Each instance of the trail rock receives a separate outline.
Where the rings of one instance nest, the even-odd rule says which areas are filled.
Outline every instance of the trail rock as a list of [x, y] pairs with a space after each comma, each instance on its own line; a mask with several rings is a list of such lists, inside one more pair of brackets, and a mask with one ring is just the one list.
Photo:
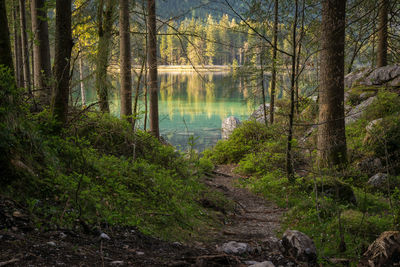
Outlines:
[[48, 245], [52, 247], [56, 247], [56, 243], [52, 241], [50, 241], [46, 243]]
[[299, 231], [295, 230], [286, 230], [282, 238], [282, 244], [285, 250], [285, 253], [295, 258], [300, 261], [309, 263], [313, 264], [316, 263], [317, 258], [317, 254], [315, 245], [312, 239], [303, 233]]
[[374, 132], [374, 128], [380, 124], [382, 122], [383, 118], [378, 118], [380, 119], [376, 119], [368, 123], [368, 125], [366, 127], [366, 131], [371, 134], [375, 133]]
[[376, 98], [376, 96], [373, 96], [362, 102], [358, 105], [350, 110], [346, 115], [345, 121], [346, 125], [350, 124], [360, 119], [364, 112], [366, 108], [372, 104]]
[[264, 262], [257, 263], [249, 266], [250, 267], [275, 267], [275, 266], [272, 262], [268, 261], [264, 261]]
[[222, 138], [227, 140], [232, 133], [240, 124], [240, 120], [237, 118], [233, 116], [231, 116], [223, 120], [222, 125]]
[[369, 178], [369, 179], [367, 183], [372, 186], [376, 188], [382, 188], [386, 186], [387, 184], [388, 175], [385, 173], [378, 173]]
[[225, 243], [221, 246], [223, 247], [218, 248], [219, 251], [229, 254], [242, 254], [247, 252], [251, 252], [251, 247], [246, 243], [240, 243], [235, 241], [231, 241], [227, 243]]
[[101, 239], [110, 240], [111, 238], [105, 233], [101, 233], [100, 236]]
[[367, 251], [363, 255], [357, 267], [366, 267], [391, 266], [395, 266], [399, 264], [400, 260], [400, 231], [388, 231], [383, 233], [369, 246]]

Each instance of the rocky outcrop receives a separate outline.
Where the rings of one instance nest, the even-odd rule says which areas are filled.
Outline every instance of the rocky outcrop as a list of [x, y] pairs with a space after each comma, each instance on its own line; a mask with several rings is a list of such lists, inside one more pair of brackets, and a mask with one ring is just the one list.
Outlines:
[[364, 254], [357, 267], [367, 267], [390, 266], [398, 266], [400, 262], [400, 232], [396, 231], [388, 231], [382, 233], [368, 248], [368, 249]]
[[305, 234], [299, 231], [295, 230], [286, 230], [282, 238], [282, 244], [285, 250], [285, 254], [289, 256], [294, 258], [299, 261], [308, 263], [310, 265], [316, 264], [317, 258], [317, 253], [315, 245], [312, 239]]
[[351, 110], [347, 112], [345, 120], [346, 125], [350, 124], [356, 121], [362, 117], [363, 113], [366, 109], [369, 106], [375, 101], [376, 97], [377, 96], [372, 96], [374, 97], [370, 97], [366, 100], [362, 102], [358, 105], [356, 107], [349, 109]]
[[222, 125], [222, 138], [227, 140], [232, 133], [240, 124], [240, 120], [237, 118], [233, 116], [231, 116], [223, 120]]
[[400, 65], [396, 64], [374, 69], [365, 69], [354, 72], [349, 74], [345, 76], [345, 87], [350, 88], [356, 86], [400, 86]]

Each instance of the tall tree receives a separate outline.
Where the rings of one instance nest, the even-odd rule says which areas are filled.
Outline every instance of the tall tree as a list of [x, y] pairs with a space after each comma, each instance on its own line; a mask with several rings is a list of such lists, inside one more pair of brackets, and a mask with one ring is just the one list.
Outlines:
[[13, 70], [13, 62], [11, 53], [11, 49], [9, 32], [7, 14], [6, 9], [5, 0], [0, 0], [0, 37], [1, 35], [0, 42], [0, 65], [1, 65], [8, 67], [12, 72]]
[[318, 149], [318, 156], [321, 166], [330, 166], [341, 165], [347, 162], [346, 151], [345, 121], [344, 118], [344, 59], [345, 37], [345, 20], [346, 0], [323, 0], [322, 11], [321, 36], [321, 47], [320, 58], [321, 62], [320, 69], [319, 110]]
[[274, 16], [273, 37], [272, 58], [272, 71], [271, 76], [270, 107], [270, 123], [273, 124], [274, 122], [275, 99], [276, 83], [276, 72], [277, 60], [278, 30], [278, 24], [279, 0], [275, 0], [274, 9]]
[[25, 0], [19, 0], [19, 7], [21, 36], [22, 48], [22, 57], [24, 82], [24, 86], [31, 94], [31, 90], [30, 81], [31, 79], [30, 74], [29, 55], [28, 46], [28, 42], [26, 28], [26, 15], [25, 4]]
[[379, 0], [379, 13], [378, 44], [377, 67], [382, 67], [387, 65], [387, 61], [388, 39], [388, 12], [389, 0]]
[[[120, 39], [120, 81], [121, 85], [120, 89], [121, 95], [121, 117], [126, 116], [132, 116], [132, 98], [131, 63], [130, 40], [129, 6], [129, 0], [119, 0], [119, 23], [120, 31], [119, 29]], [[131, 117], [127, 120], [131, 121]]]
[[[108, 90], [109, 84], [107, 77], [107, 71], [109, 63], [109, 59], [111, 50], [112, 34], [113, 21], [115, 8], [115, 0], [100, 0], [98, 8], [98, 32], [99, 38], [96, 65], [96, 86], [100, 109], [103, 112], [109, 112], [108, 94]], [[106, 6], [104, 10], [104, 1], [106, 1]]]
[[148, 15], [147, 17], [148, 37], [148, 41], [147, 43], [148, 47], [147, 52], [147, 56], [149, 72], [149, 78], [148, 83], [150, 91], [150, 130], [151, 134], [157, 138], [159, 138], [159, 125], [158, 102], [158, 94], [157, 71], [157, 55], [156, 22], [156, 5], [155, 0], [147, 0], [147, 11]]
[[24, 77], [23, 79], [22, 60], [22, 48], [21, 37], [19, 27], [19, 15], [18, 10], [19, 10], [17, 1], [13, 1], [13, 16], [14, 24], [13, 22], [14, 32], [14, 49], [15, 65], [15, 69], [16, 83], [19, 88], [23, 87], [23, 83]]
[[55, 81], [53, 90], [52, 101], [52, 115], [62, 126], [67, 120], [69, 93], [70, 71], [70, 65], [71, 53], [73, 45], [71, 25], [71, 0], [56, 0], [56, 14], [55, 37], [54, 72], [54, 77]]
[[297, 37], [296, 32], [297, 28], [298, 8], [298, 0], [295, 0], [295, 12], [292, 33], [292, 65], [291, 76], [290, 99], [290, 111], [289, 116], [288, 135], [287, 139], [286, 162], [286, 167], [287, 177], [289, 181], [294, 182], [294, 174], [292, 154], [293, 127], [295, 99], [295, 91], [296, 69], [296, 51], [297, 47], [296, 42]]
[[49, 105], [51, 96], [51, 88], [50, 84], [51, 74], [50, 55], [50, 51], [48, 31], [47, 12], [45, 0], [31, 0], [31, 11], [32, 27], [34, 39], [33, 47], [34, 67], [34, 85], [36, 90], [39, 90], [39, 97], [42, 104]]

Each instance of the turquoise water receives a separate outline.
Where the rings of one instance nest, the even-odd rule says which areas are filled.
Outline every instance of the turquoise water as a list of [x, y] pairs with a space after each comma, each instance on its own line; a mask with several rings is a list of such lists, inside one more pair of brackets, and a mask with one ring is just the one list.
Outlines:
[[[226, 73], [194, 74], [196, 73], [161, 73], [159, 76], [159, 104], [160, 134], [171, 144], [182, 150], [187, 150], [190, 136], [194, 137], [195, 141], [194, 148], [200, 151], [215, 144], [221, 137], [221, 124], [223, 119], [229, 116], [235, 116], [242, 120], [247, 119], [257, 106], [261, 103], [260, 90], [257, 81], [245, 81]], [[119, 99], [118, 84], [114, 84], [114, 89], [110, 97], [110, 108], [112, 113], [119, 116]], [[88, 102], [95, 100], [95, 93], [93, 89], [86, 92]], [[144, 106], [143, 95], [140, 96], [139, 110], [144, 112]], [[143, 128], [143, 117], [139, 127]]]

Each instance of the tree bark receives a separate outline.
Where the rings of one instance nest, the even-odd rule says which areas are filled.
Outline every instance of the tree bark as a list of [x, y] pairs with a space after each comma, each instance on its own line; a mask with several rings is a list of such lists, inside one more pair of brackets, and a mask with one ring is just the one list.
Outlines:
[[271, 88], [270, 107], [270, 123], [273, 124], [274, 122], [275, 96], [276, 86], [276, 79], [277, 53], [277, 49], [278, 27], [278, 18], [279, 0], [275, 0], [274, 13], [274, 18], [273, 35], [272, 62], [271, 84]]
[[159, 138], [159, 125], [158, 102], [158, 93], [157, 70], [157, 51], [156, 28], [156, 5], [155, 0], [147, 0], [148, 16], [148, 20], [147, 24], [148, 30], [148, 43], [147, 56], [149, 71], [149, 80], [148, 82], [150, 90], [150, 130], [151, 134], [157, 138]]
[[54, 86], [52, 100], [52, 113], [54, 118], [58, 121], [61, 127], [67, 120], [69, 93], [70, 71], [70, 65], [71, 53], [73, 45], [73, 42], [71, 34], [71, 0], [56, 0], [56, 16], [55, 39], [55, 47], [54, 70], [55, 85]]
[[108, 92], [109, 83], [107, 77], [107, 71], [109, 63], [109, 60], [111, 49], [112, 34], [113, 18], [115, 7], [115, 0], [106, 0], [106, 6], [104, 11], [104, 0], [101, 0], [98, 7], [98, 31], [99, 37], [97, 57], [96, 76], [96, 86], [99, 103], [100, 111], [109, 113]]
[[28, 91], [31, 96], [31, 89], [30, 78], [31, 80], [30, 73], [29, 57], [28, 46], [28, 42], [26, 30], [26, 18], [25, 5], [25, 1], [23, 0], [19, 0], [20, 22], [21, 35], [22, 51], [23, 74], [24, 78], [24, 86]]
[[11, 52], [11, 48], [9, 32], [7, 15], [5, 2], [6, 1], [2, 0], [0, 2], [0, 37], [1, 35], [0, 42], [0, 64], [9, 68], [12, 73], [14, 71], [13, 66], [13, 61]]
[[51, 75], [50, 52], [48, 27], [47, 16], [47, 12], [45, 4], [45, 0], [31, 0], [31, 11], [32, 27], [34, 39], [33, 50], [34, 66], [33, 70], [34, 74], [34, 85], [35, 89], [39, 91], [39, 98], [41, 103], [45, 105], [49, 105], [51, 96]]
[[22, 62], [21, 37], [19, 27], [19, 23], [18, 2], [14, 1], [13, 2], [13, 12], [14, 40], [14, 46], [15, 68], [16, 83], [18, 88], [24, 87], [23, 86], [23, 79]]
[[294, 176], [294, 172], [292, 154], [293, 127], [295, 100], [295, 91], [296, 69], [296, 51], [297, 47], [296, 42], [297, 35], [296, 32], [297, 28], [298, 8], [298, 0], [295, 0], [295, 11], [293, 27], [292, 34], [293, 45], [292, 54], [292, 65], [291, 78], [290, 101], [289, 124], [288, 129], [287, 145], [286, 156], [286, 169], [287, 177], [290, 182], [294, 182], [295, 177]]
[[319, 102], [319, 117], [318, 140], [318, 159], [321, 167], [331, 167], [347, 163], [346, 150], [345, 122], [344, 113], [344, 59], [345, 37], [345, 18], [346, 0], [324, 0], [322, 9], [321, 38], [321, 54]]
[[80, 56], [79, 61], [79, 68], [80, 82], [81, 100], [82, 107], [86, 107], [86, 98], [85, 93], [84, 80], [84, 76], [83, 71], [84, 73], [83, 64], [83, 60], [82, 56]]
[[[132, 90], [131, 63], [130, 40], [130, 34], [129, 11], [129, 0], [119, 0], [120, 7], [119, 8], [119, 23], [120, 31], [119, 29], [120, 39], [120, 81], [121, 85], [120, 89], [121, 99], [121, 117], [126, 117], [132, 115]], [[132, 121], [132, 117], [128, 117], [128, 121]]]
[[379, 0], [379, 20], [378, 41], [378, 48], [377, 63], [377, 67], [382, 67], [387, 65], [387, 60], [388, 40], [388, 12], [389, 0]]

